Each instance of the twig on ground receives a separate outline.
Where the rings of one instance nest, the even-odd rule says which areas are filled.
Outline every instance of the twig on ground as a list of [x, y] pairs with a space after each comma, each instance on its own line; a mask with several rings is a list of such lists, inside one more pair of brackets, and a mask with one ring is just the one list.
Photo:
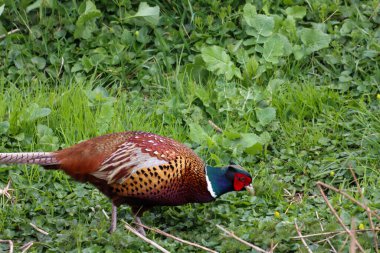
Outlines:
[[273, 253], [276, 248], [277, 247], [279, 243], [277, 243], [274, 245], [273, 246], [273, 242], [272, 240], [270, 251], [269, 249], [268, 253]]
[[17, 29], [14, 29], [5, 34], [0, 35], [0, 39], [2, 39], [9, 35], [10, 35], [19, 31], [21, 30], [19, 28], [15, 28]]
[[354, 179], [354, 181], [357, 187], [357, 190], [360, 195], [362, 199], [364, 198], [361, 188], [356, 176], [354, 171], [353, 170], [351, 166], [349, 166], [349, 169]]
[[213, 127], [215, 131], [219, 133], [223, 133], [223, 130], [212, 121], [210, 120], [208, 120], [208, 122], [211, 126], [212, 127]]
[[34, 229], [41, 233], [45, 235], [49, 235], [49, 233], [40, 228], [39, 228], [35, 225], [33, 223], [29, 223]]
[[379, 251], [378, 247], [379, 245], [377, 236], [377, 232], [375, 231], [377, 231], [373, 223], [372, 219], [372, 215], [371, 213], [367, 211], [367, 213], [368, 217], [371, 230], [373, 234], [373, 240], [375, 247], [374, 245], [375, 249], [375, 252], [378, 253]]
[[335, 13], [340, 9], [336, 9], [331, 15], [328, 15], [330, 16], [326, 18], [322, 23], [324, 23], [328, 21], [331, 17], [335, 15]]
[[[327, 243], [329, 244], [333, 252], [335, 253], [337, 252], [336, 250], [329, 239], [331, 238], [326, 238]], [[316, 216], [320, 224], [321, 230], [324, 231], [324, 228], [320, 219], [319, 216], [318, 212], [316, 210]]]
[[127, 223], [125, 221], [125, 228], [143, 240], [148, 243], [162, 252], [166, 253], [170, 253], [170, 252], [155, 242], [149, 239], [145, 236], [144, 236], [137, 231]]
[[61, 76], [59, 75], [63, 72], [62, 71], [64, 64], [64, 59], [65, 58], [61, 57], [61, 63], [59, 71], [57, 76]]
[[354, 219], [351, 219], [351, 239], [350, 244], [349, 253], [356, 253], [355, 241], [356, 239], [355, 232], [353, 231], [355, 228], [355, 223]]
[[351, 236], [347, 235], [345, 240], [341, 246], [338, 252], [343, 252], [343, 250], [348, 241], [350, 237]]
[[330, 189], [344, 196], [361, 207], [365, 210], [367, 211], [367, 210], [373, 215], [377, 218], [380, 219], [380, 215], [379, 215], [374, 211], [372, 210], [367, 206], [361, 203], [355, 199], [354, 198], [343, 191], [340, 190], [332, 186], [319, 181], [317, 183], [318, 186], [322, 186], [326, 188]]
[[[370, 208], [366, 208], [366, 211], [371, 229], [373, 233], [373, 239], [375, 251], [376, 253], [380, 252], [378, 250], [378, 242], [377, 233], [376, 233], [374, 224], [372, 219], [372, 215], [369, 209]], [[361, 188], [354, 171], [350, 165], [349, 168], [349, 169], [353, 177], [355, 182], [362, 201], [364, 200], [364, 196]]]
[[343, 252], [344, 246], [345, 248], [348, 241], [349, 238], [350, 240], [350, 236], [348, 235], [347, 234], [346, 238], [342, 244], [343, 245], [339, 247], [341, 248], [337, 251], [339, 252]]
[[9, 245], [9, 253], [13, 253], [13, 241], [11, 240], [0, 240], [0, 243], [8, 243]]
[[138, 224], [141, 226], [147, 229], [165, 236], [173, 239], [182, 243], [190, 245], [201, 249], [207, 252], [217, 253], [218, 252], [213, 250], [198, 244], [193, 242], [188, 241], [172, 235], [163, 231], [159, 229], [150, 227], [143, 224]]
[[320, 244], [318, 243], [324, 242], [333, 238], [337, 236], [342, 234], [346, 234], [346, 231], [342, 231], [339, 233], [333, 234], [333, 235], [318, 241], [314, 242], [316, 244]]
[[[342, 230], [338, 230], [340, 231], [334, 231], [319, 233], [312, 234], [300, 236], [290, 237], [290, 239], [295, 239], [306, 238], [322, 236], [329, 235], [335, 235], [333, 236], [340, 234], [346, 233], [346, 231]], [[370, 229], [364, 229], [362, 230], [353, 230], [357, 233], [360, 232], [364, 232], [373, 231]], [[375, 228], [375, 231], [380, 231], [380, 228]]]
[[233, 233], [234, 232], [229, 231], [223, 227], [219, 225], [216, 225], [217, 227], [218, 228], [224, 232], [229, 236], [242, 243], [252, 248], [257, 251], [262, 252], [268, 252], [264, 250], [259, 247], [252, 244], [240, 238]]
[[182, 27], [186, 34], [189, 39], [190, 37], [190, 36], [186, 28], [182, 22]]
[[303, 238], [300, 230], [297, 224], [296, 219], [294, 222], [297, 233], [299, 235], [302, 242], [306, 248], [309, 253], [312, 253], [312, 251], [307, 244], [304, 238], [304, 236]]
[[297, 204], [302, 202], [303, 200], [303, 194], [301, 193], [295, 192], [294, 194], [290, 193], [287, 189], [284, 188], [285, 194], [283, 196], [287, 198], [289, 200], [289, 204], [287, 208], [284, 213], [287, 214], [292, 204], [295, 203]]
[[25, 244], [20, 248], [22, 251], [21, 253], [23, 253], [28, 252], [26, 251], [30, 249], [29, 248], [33, 246], [34, 242], [32, 241], [30, 242], [29, 242]]
[[102, 212], [106, 218], [107, 219], [109, 220], [110, 219], [108, 215], [104, 209], [102, 209]]
[[329, 201], [323, 190], [321, 185], [327, 185], [321, 182], [317, 182], [317, 186], [319, 189], [324, 200], [329, 208], [332, 212], [334, 216], [335, 216], [339, 223], [342, 227], [347, 233], [355, 243], [361, 252], [364, 252], [364, 250], [360, 244], [356, 239], [352, 231], [349, 229], [347, 227], [341, 219], [334, 208]]

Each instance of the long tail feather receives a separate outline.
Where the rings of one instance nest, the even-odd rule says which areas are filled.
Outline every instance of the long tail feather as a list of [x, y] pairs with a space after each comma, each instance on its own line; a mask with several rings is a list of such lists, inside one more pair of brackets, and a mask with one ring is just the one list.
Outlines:
[[25, 152], [21, 153], [0, 153], [0, 164], [29, 164], [48, 165], [57, 165], [58, 161], [55, 156], [56, 155], [52, 152]]

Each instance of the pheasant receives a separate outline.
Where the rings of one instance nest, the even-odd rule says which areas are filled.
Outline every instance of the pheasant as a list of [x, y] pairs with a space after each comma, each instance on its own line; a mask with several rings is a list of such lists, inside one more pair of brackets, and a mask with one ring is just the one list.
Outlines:
[[117, 207], [123, 204], [130, 205], [137, 224], [137, 229], [141, 234], [145, 234], [140, 218], [143, 212], [155, 206], [174, 206], [189, 203], [203, 203], [212, 201], [223, 194], [233, 191], [250, 190], [252, 178], [250, 174], [237, 165], [229, 165], [221, 168], [208, 166], [189, 148], [182, 144], [169, 138], [146, 132], [132, 131], [115, 133], [93, 138], [68, 148], [53, 152], [0, 153], [0, 164], [36, 164], [41, 165], [46, 169], [53, 169], [62, 170], [74, 179], [81, 182], [89, 182], [97, 188], [112, 201], [112, 211], [110, 233], [115, 231], [117, 223]]

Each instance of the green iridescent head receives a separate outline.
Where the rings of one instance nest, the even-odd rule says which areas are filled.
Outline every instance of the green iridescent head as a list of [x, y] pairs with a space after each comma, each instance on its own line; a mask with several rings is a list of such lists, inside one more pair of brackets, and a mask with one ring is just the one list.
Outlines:
[[206, 177], [209, 193], [215, 198], [225, 193], [233, 191], [241, 191], [246, 189], [251, 186], [252, 176], [246, 171], [241, 167], [237, 165], [229, 165], [224, 167], [218, 167], [206, 166]]

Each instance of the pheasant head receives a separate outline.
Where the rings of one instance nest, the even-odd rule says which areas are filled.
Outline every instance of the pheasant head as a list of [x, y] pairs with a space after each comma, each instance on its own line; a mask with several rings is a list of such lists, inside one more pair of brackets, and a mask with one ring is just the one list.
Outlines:
[[206, 166], [206, 177], [208, 190], [211, 195], [215, 198], [232, 191], [241, 191], [247, 189], [248, 191], [251, 187], [252, 177], [247, 171], [243, 170], [240, 166], [236, 165], [230, 165], [223, 167], [218, 167]]

